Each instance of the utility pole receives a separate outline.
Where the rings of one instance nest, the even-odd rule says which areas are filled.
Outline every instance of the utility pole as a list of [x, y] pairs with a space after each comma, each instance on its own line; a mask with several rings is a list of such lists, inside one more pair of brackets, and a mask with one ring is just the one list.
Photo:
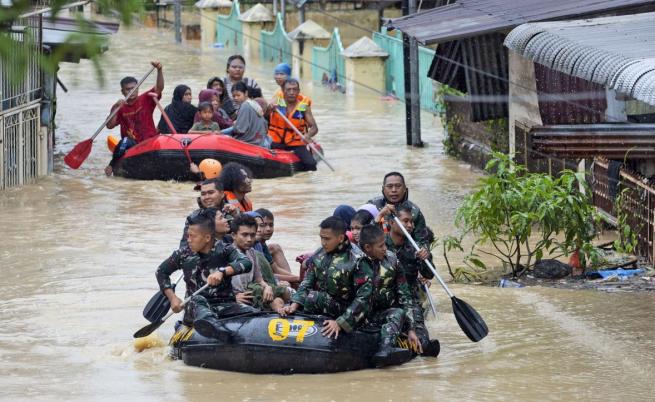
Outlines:
[[[420, 97], [418, 51], [418, 44], [415, 38], [403, 34], [404, 75], [405, 87], [406, 121], [406, 144], [419, 147], [424, 146], [421, 137], [420, 110]], [[417, 9], [416, 0], [403, 0], [402, 7], [403, 16], [416, 13]]]
[[174, 20], [175, 39], [177, 43], [181, 43], [182, 41], [181, 22], [181, 0], [175, 0], [174, 5], [174, 14], [175, 22]]
[[284, 0], [280, 0], [281, 15], [283, 28], [284, 28], [286, 32], [286, 1]]

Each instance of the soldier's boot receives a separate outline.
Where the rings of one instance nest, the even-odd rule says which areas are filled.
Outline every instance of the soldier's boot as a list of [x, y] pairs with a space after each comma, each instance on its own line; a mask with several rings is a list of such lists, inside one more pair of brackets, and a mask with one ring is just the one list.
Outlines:
[[382, 367], [402, 364], [410, 360], [413, 356], [412, 352], [406, 349], [396, 347], [391, 339], [384, 339], [381, 343], [379, 350], [372, 358], [372, 363], [377, 367]]
[[423, 347], [423, 351], [422, 355], [425, 356], [432, 357], [436, 357], [439, 355], [440, 351], [440, 344], [438, 340], [436, 339], [432, 339], [424, 346]]
[[219, 330], [220, 323], [214, 313], [207, 306], [201, 305], [197, 305], [195, 312], [195, 319], [193, 323], [194, 329], [201, 335], [205, 337], [212, 338], [219, 338], [221, 334]]

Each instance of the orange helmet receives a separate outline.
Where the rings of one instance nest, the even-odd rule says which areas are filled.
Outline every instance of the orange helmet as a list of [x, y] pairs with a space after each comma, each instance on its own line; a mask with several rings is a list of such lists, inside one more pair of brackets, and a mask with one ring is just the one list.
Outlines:
[[218, 160], [212, 159], [203, 159], [199, 165], [199, 169], [204, 175], [206, 179], [211, 179], [219, 176], [222, 170], [222, 164]]

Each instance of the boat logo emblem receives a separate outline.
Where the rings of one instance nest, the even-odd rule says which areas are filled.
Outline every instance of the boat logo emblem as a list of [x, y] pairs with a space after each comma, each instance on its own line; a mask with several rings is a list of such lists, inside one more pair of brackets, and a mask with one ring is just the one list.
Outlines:
[[184, 137], [183, 139], [182, 137], [181, 144], [185, 147], [189, 147], [187, 146], [191, 145], [192, 141], [190, 138], [186, 137]]
[[305, 337], [314, 336], [318, 331], [318, 329], [314, 322], [309, 320], [289, 320], [280, 318], [270, 319], [268, 326], [268, 333], [271, 339], [275, 341], [282, 341], [290, 337], [295, 338], [296, 342], [301, 343], [303, 342]]

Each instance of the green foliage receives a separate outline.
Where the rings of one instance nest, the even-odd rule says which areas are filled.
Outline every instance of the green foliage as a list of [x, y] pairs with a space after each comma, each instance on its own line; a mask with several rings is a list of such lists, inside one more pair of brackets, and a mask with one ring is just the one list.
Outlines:
[[[13, 0], [12, 6], [0, 8], [0, 59], [5, 60], [12, 60], [12, 69], [7, 69], [10, 73], [4, 79], [19, 83], [23, 80], [30, 63], [34, 60], [35, 36], [29, 29], [25, 29], [23, 35], [18, 35], [10, 30], [12, 26], [24, 24], [23, 15], [32, 11], [32, 0]], [[80, 33], [73, 33], [66, 38], [65, 42], [54, 51], [49, 54], [39, 54], [35, 61], [43, 71], [52, 73], [56, 70], [59, 63], [66, 57], [70, 55], [77, 56], [82, 53], [88, 54], [93, 62], [98, 78], [102, 81], [104, 77], [99, 57], [106, 43], [101, 35], [82, 34], [85, 32], [92, 32], [92, 21], [77, 12], [75, 17]], [[96, 0], [97, 7], [107, 16], [117, 16], [123, 24], [130, 25], [135, 13], [140, 13], [144, 3], [139, 0]], [[48, 14], [55, 18], [61, 14], [67, 4], [75, 2], [70, 0], [50, 0], [50, 6], [53, 10]]]
[[[576, 249], [589, 250], [588, 245], [592, 238], [595, 212], [588, 195], [590, 193], [583, 175], [568, 170], [563, 172], [557, 178], [544, 174], [530, 173], [523, 167], [514, 163], [508, 156], [494, 152], [494, 158], [486, 165], [486, 171], [494, 172], [482, 179], [479, 189], [468, 197], [458, 211], [456, 224], [466, 233], [471, 233], [477, 236], [471, 255], [476, 251], [495, 257], [505, 266], [509, 267], [514, 277], [520, 276], [546, 253], [562, 252], [567, 254]], [[480, 261], [469, 258], [472, 264], [481, 269], [487, 268]], [[482, 246], [486, 244], [492, 245], [492, 251], [483, 250]], [[580, 187], [586, 190], [581, 193]]]
[[497, 152], [506, 153], [509, 151], [509, 120], [506, 118], [499, 118], [485, 121], [484, 120], [483, 124], [490, 137], [490, 146], [492, 150]]
[[637, 231], [633, 230], [628, 221], [629, 213], [625, 207], [626, 199], [630, 190], [629, 188], [624, 188], [616, 199], [614, 205], [615, 216], [617, 217], [617, 230], [619, 237], [618, 239], [614, 241], [613, 246], [616, 251], [622, 253], [631, 254], [635, 252], [638, 244], [638, 238]]
[[457, 147], [461, 139], [461, 134], [459, 131], [459, 124], [461, 123], [461, 119], [457, 116], [447, 116], [446, 101], [448, 97], [457, 96], [463, 96], [463, 94], [455, 89], [443, 84], [440, 84], [436, 92], [436, 102], [435, 109], [440, 118], [445, 134], [443, 141], [443, 143], [446, 154], [456, 157], [459, 155], [459, 151]]

